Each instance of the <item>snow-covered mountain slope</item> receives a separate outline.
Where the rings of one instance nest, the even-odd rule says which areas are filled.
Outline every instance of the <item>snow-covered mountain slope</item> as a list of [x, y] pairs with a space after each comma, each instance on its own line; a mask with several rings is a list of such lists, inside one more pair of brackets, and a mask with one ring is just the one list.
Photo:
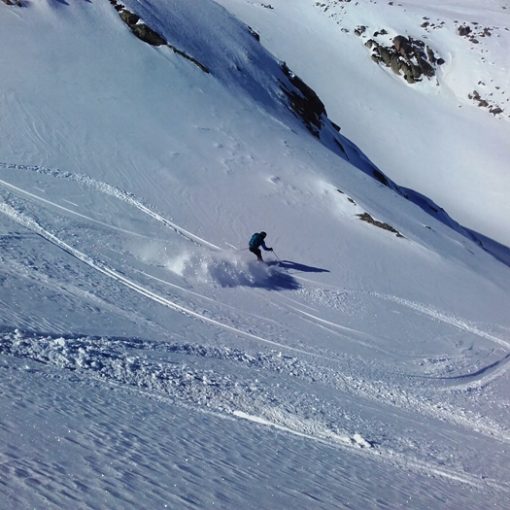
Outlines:
[[[510, 5], [490, 0], [473, 0], [458, 2], [404, 0], [396, 2], [361, 0], [356, 2], [303, 0], [289, 1], [219, 0], [259, 33], [263, 45], [290, 65], [319, 95], [324, 102], [331, 119], [341, 126], [343, 133], [360, 147], [371, 160], [391, 178], [402, 185], [423, 193], [447, 210], [451, 216], [464, 225], [506, 245], [510, 245], [509, 204], [510, 174], [508, 170], [510, 159], [510, 62], [507, 50], [510, 44]], [[430, 47], [436, 56], [444, 60], [432, 78], [422, 77], [420, 82], [410, 85], [403, 79], [403, 70], [398, 77], [390, 68], [372, 61], [372, 51], [364, 45], [371, 40], [389, 48], [396, 35], [410, 37]]]
[[[323, 113], [315, 125], [299, 100], [307, 87], [275, 59], [234, 14], [211, 1], [77, 2], [25, 2], [23, 8], [0, 4], [0, 62], [5, 74], [0, 85], [0, 270], [1, 506], [16, 508], [132, 508], [167, 507], [284, 508], [504, 507], [509, 495], [508, 365], [510, 357], [509, 268], [466, 236], [371, 176], [373, 165], [351, 140], [339, 135]], [[153, 47], [137, 38], [119, 15], [125, 7], [169, 44]], [[276, 254], [264, 254], [270, 265], [258, 264], [245, 247], [250, 234], [264, 228]]]

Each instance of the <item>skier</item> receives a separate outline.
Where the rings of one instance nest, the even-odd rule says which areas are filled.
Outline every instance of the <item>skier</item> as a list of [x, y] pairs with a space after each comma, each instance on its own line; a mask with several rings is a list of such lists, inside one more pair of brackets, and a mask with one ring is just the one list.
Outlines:
[[257, 261], [263, 261], [261, 253], [260, 247], [267, 251], [273, 251], [272, 248], [266, 246], [264, 240], [267, 236], [266, 232], [262, 231], [261, 232], [253, 234], [250, 239], [249, 244], [249, 251], [253, 253], [257, 256]]

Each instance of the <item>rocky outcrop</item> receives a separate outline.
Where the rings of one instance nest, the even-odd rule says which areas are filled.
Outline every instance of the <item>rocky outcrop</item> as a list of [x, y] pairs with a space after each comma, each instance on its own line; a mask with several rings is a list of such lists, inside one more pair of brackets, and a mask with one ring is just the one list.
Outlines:
[[469, 35], [472, 31], [472, 29], [468, 26], [464, 25], [459, 27], [458, 28], [458, 34], [462, 36], [465, 36]]
[[[360, 219], [360, 220], [382, 229], [393, 233], [399, 238], [406, 238], [399, 231], [389, 224], [375, 219], [367, 212], [365, 211], [355, 215]], [[337, 187], [337, 191], [347, 199], [353, 206], [359, 210], [359, 207], [355, 200], [351, 197], [345, 194], [346, 193]]]
[[476, 103], [478, 107], [482, 108], [486, 108], [494, 115], [498, 115], [503, 113], [503, 109], [496, 104], [492, 103], [488, 100], [481, 97], [479, 91], [475, 90], [470, 94], [468, 94], [468, 98], [472, 100]]
[[[140, 20], [139, 16], [121, 7], [121, 9], [118, 9], [119, 15], [124, 22], [131, 28], [136, 25], [136, 23]], [[118, 4], [117, 7], [119, 7]]]
[[360, 219], [360, 220], [364, 221], [384, 230], [386, 230], [396, 234], [396, 237], [403, 238], [405, 237], [397, 230], [393, 227], [387, 223], [375, 220], [369, 213], [365, 212], [357, 215]]
[[326, 114], [325, 106], [314, 91], [296, 75], [290, 71], [290, 70], [284, 61], [280, 66], [282, 70], [287, 77], [293, 87], [289, 87], [282, 83], [281, 87], [283, 91], [289, 99], [292, 110], [303, 120], [306, 126], [313, 135], [318, 137], [321, 129], [323, 125], [322, 120], [322, 116]]
[[259, 43], [260, 41], [260, 36], [256, 31], [251, 28], [253, 27], [248, 26], [248, 30], [251, 36], [255, 38]]
[[170, 44], [163, 36], [144, 23], [137, 14], [128, 10], [120, 3], [115, 0], [110, 0], [110, 2], [118, 13], [123, 22], [129, 27], [134, 35], [144, 42], [153, 46], [167, 46], [175, 53], [191, 62], [205, 72], [210, 73], [209, 69], [192, 56]]
[[[424, 76], [430, 78], [434, 76], [436, 68], [444, 63], [443, 59], [436, 56], [433, 50], [422, 41], [400, 35], [393, 38], [392, 46], [385, 46], [379, 43], [374, 39], [369, 39], [364, 45], [373, 51], [371, 57], [374, 62], [390, 68], [396, 74], [403, 77], [410, 84], [420, 81]], [[380, 31], [375, 33], [379, 35], [384, 32]]]
[[143, 41], [151, 45], [156, 46], [168, 45], [167, 41], [159, 34], [143, 23], [133, 25], [132, 30], [133, 34]]
[[166, 39], [143, 22], [138, 15], [129, 11], [123, 6], [115, 1], [117, 0], [109, 0], [116, 8], [120, 17], [129, 27], [134, 35], [143, 41], [154, 46], [168, 45]]
[[473, 28], [468, 24], [464, 24], [457, 27], [457, 33], [461, 36], [467, 38], [471, 43], [476, 44], [480, 44], [480, 38], [491, 37], [494, 28], [486, 27], [480, 27], [479, 22], [473, 22]]

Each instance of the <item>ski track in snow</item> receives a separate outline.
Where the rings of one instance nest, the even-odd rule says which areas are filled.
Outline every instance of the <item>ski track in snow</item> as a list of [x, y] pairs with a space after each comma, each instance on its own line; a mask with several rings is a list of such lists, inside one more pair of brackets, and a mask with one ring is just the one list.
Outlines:
[[[418, 312], [433, 319], [450, 325], [460, 330], [473, 334], [497, 344], [507, 349], [510, 349], [510, 342], [478, 328], [467, 321], [451, 315], [448, 315], [432, 307], [395, 296], [373, 293], [376, 296], [386, 300], [394, 302]], [[481, 389], [491, 382], [507, 373], [510, 366], [510, 350], [500, 359], [493, 362], [488, 365], [473, 372], [447, 377], [435, 377], [434, 379], [438, 380], [449, 381], [448, 389]], [[415, 377], [424, 379], [429, 377], [423, 376], [415, 376]]]
[[365, 341], [362, 339], [374, 340], [372, 336], [362, 332], [342, 325], [322, 318], [293, 306], [289, 306], [289, 309], [293, 310], [303, 316], [315, 325], [343, 338], [348, 340], [348, 341], [356, 343], [388, 355], [388, 351], [380, 348], [372, 342]]
[[[137, 232], [121, 228], [98, 220], [86, 215], [60, 205], [52, 201], [48, 200], [33, 193], [29, 192], [0, 179], [0, 184], [14, 192], [19, 193], [63, 211], [91, 222], [126, 234], [138, 237], [146, 238], [146, 236]], [[66, 202], [76, 206], [77, 205], [66, 200]]]
[[[147, 207], [131, 193], [123, 191], [106, 183], [98, 181], [87, 176], [57, 169], [46, 168], [42, 166], [0, 162], [0, 168], [12, 169], [33, 172], [62, 179], [69, 179], [118, 199], [134, 207], [150, 217], [163, 224], [188, 240], [216, 250], [222, 250], [218, 246], [198, 236], [165, 218]], [[430, 317], [497, 343], [502, 346], [510, 348], [510, 342], [495, 336], [471, 325], [466, 321], [444, 313], [431, 307], [399, 297], [375, 293], [370, 293], [376, 297], [394, 302], [412, 309]], [[144, 237], [142, 234], [110, 225], [62, 206], [5, 181], [0, 179], [0, 184], [12, 190], [49, 205], [92, 222], [132, 235]], [[296, 275], [295, 278], [319, 287], [315, 292], [325, 293], [324, 285], [311, 279]], [[355, 335], [361, 333], [330, 322], [333, 327], [342, 328]], [[334, 299], [338, 299], [338, 291], [334, 286], [330, 286], [330, 291], [336, 294]], [[330, 298], [326, 298], [335, 308], [340, 306]], [[322, 320], [310, 314], [310, 317], [322, 322]], [[295, 309], [297, 312], [306, 315], [303, 311]], [[302, 302], [299, 306], [306, 306]]]
[[492, 341], [506, 348], [510, 349], [510, 342], [486, 332], [470, 324], [465, 320], [446, 314], [429, 306], [402, 298], [394, 296], [376, 293], [372, 293], [374, 296], [397, 303], [419, 312], [434, 319], [453, 326], [461, 330], [474, 334], [478, 336]]
[[[188, 295], [194, 296], [204, 301], [218, 305], [218, 304], [223, 308], [239, 313], [239, 308], [219, 301], [205, 295], [160, 278], [154, 276], [144, 271], [132, 267], [132, 271], [138, 273], [151, 280], [156, 281]], [[259, 315], [243, 310], [243, 317], [250, 317], [258, 321], [262, 321], [280, 326], [278, 322], [273, 319]], [[309, 351], [305, 351], [312, 355], [314, 355]]]
[[[249, 377], [235, 377], [231, 371], [224, 375], [215, 370], [199, 369], [186, 362], [186, 358], [198, 358], [222, 360], [239, 364], [244, 367], [297, 377], [310, 377], [309, 367], [294, 358], [276, 353], [249, 355], [237, 349], [182, 343], [162, 343], [124, 338], [50, 336], [14, 330], [0, 334], [0, 350], [2, 354], [28, 359], [47, 365], [54, 366], [80, 375], [92, 377], [105, 383], [134, 387], [151, 397], [163, 396], [182, 406], [189, 407], [224, 418], [232, 417], [254, 423], [258, 426], [268, 427], [334, 448], [346, 449], [352, 453], [390, 464], [406, 471], [411, 470], [478, 488], [488, 487], [507, 493], [510, 489], [500, 482], [445, 467], [398, 452], [384, 446], [373, 444], [358, 433], [350, 435], [333, 430], [317, 421], [305, 417], [307, 407], [286, 410], [291, 402], [279, 402], [277, 397]], [[181, 356], [180, 360], [150, 361], [150, 353], [160, 351]]]
[[[93, 268], [107, 275], [121, 283], [159, 303], [223, 328], [275, 346], [316, 357], [322, 355], [312, 351], [293, 347], [246, 332], [239, 330], [220, 321], [212, 319], [178, 304], [162, 296], [127, 278], [115, 270], [95, 260], [66, 243], [40, 226], [35, 219], [28, 217], [25, 213], [17, 212], [13, 214], [13, 219], [24, 217], [21, 222], [25, 226], [32, 229], [44, 238]], [[56, 169], [35, 166], [0, 163], [0, 167], [30, 171], [59, 178], [70, 179], [128, 203], [159, 222], [167, 226], [188, 240], [208, 248], [219, 249], [216, 245], [202, 239], [147, 208], [131, 194], [85, 176]], [[71, 210], [25, 190], [0, 179], [0, 184], [15, 193], [54, 207], [63, 211], [128, 234], [135, 233], [99, 221]], [[159, 279], [141, 271], [134, 269], [135, 272], [139, 272], [148, 278], [154, 279], [187, 293], [209, 301], [215, 301], [210, 298], [168, 282]], [[224, 303], [223, 307], [232, 308]]]
[[504, 357], [489, 364], [473, 372], [451, 376], [433, 376], [408, 374], [409, 377], [425, 380], [428, 379], [438, 381], [444, 381], [448, 383], [445, 387], [446, 390], [459, 389], [469, 390], [482, 389], [491, 382], [504, 375], [508, 370], [508, 366], [510, 362], [510, 352]]
[[[481, 225], [474, 202], [483, 218], [507, 206], [503, 198], [485, 201], [490, 186], [473, 187], [480, 165], [456, 164], [482, 161], [497, 183], [505, 152], [491, 150], [504, 137], [487, 122], [479, 146], [456, 140], [477, 118], [467, 106], [464, 88], [480, 69], [476, 64], [448, 98], [426, 81], [397, 91], [399, 78], [372, 63], [360, 41], [388, 21], [388, 40], [398, 33], [419, 36], [422, 13], [442, 17], [449, 10], [462, 23], [493, 27], [475, 51], [452, 30], [428, 33], [431, 48], [447, 60], [437, 75], [440, 81], [465, 63], [458, 46], [488, 62], [493, 59], [488, 42], [505, 44], [490, 19], [502, 18], [501, 5], [490, 7], [486, 18], [480, 5], [430, 7], [430, 13], [415, 0], [396, 7], [277, 0], [267, 3], [231, 0], [177, 2], [128, 0], [113, 6], [106, 2], [29, 2], [27, 10], [2, 5], [0, 23], [14, 49], [2, 55], [7, 73], [0, 97], [4, 110], [5, 160], [69, 166], [73, 172], [33, 164], [0, 162], [0, 288], [0, 340], [1, 404], [0, 501], [11, 508], [208, 508], [369, 508], [502, 507], [510, 497], [508, 398], [510, 329], [504, 330], [507, 276], [492, 259], [478, 253], [384, 186], [358, 171], [378, 170], [350, 139], [362, 141], [387, 170], [399, 172], [414, 155], [408, 144], [434, 132], [443, 154], [457, 154], [446, 185], [419, 171], [412, 190], [438, 189], [439, 202]], [[271, 268], [251, 265], [230, 240], [251, 221], [281, 235], [274, 242], [327, 269]], [[209, 66], [213, 74], [205, 75], [167, 47], [156, 49], [134, 38], [117, 14], [125, 5], [170, 42]], [[318, 94], [317, 99], [342, 126], [335, 135], [324, 111], [315, 139], [302, 123], [301, 100], [307, 100], [309, 84]], [[355, 218], [365, 211], [396, 226], [413, 242], [399, 243]], [[303, 83], [286, 92], [280, 71], [290, 65], [288, 84]], [[436, 130], [438, 114], [459, 129]], [[359, 21], [369, 31], [359, 40], [352, 33]], [[426, 102], [430, 107], [419, 123], [414, 115]], [[493, 61], [496, 82], [505, 71]], [[30, 38], [45, 42], [34, 53]], [[308, 32], [310, 45], [295, 44]], [[493, 232], [505, 228], [500, 214]], [[494, 89], [509, 90], [507, 78]], [[357, 161], [355, 171], [343, 159]], [[213, 240], [238, 252], [222, 250]], [[402, 147], [388, 152], [388, 142]]]
[[[95, 270], [140, 294], [171, 309], [232, 332], [282, 349], [306, 355], [316, 359], [331, 359], [314, 351], [297, 348], [247, 332], [218, 320], [206, 316], [171, 300], [126, 277], [102, 262], [97, 261], [73, 247], [42, 227], [36, 220], [17, 210], [5, 200], [0, 206], [0, 211]], [[396, 407], [404, 409], [413, 408], [432, 416], [440, 416], [450, 422], [458, 424], [503, 442], [510, 442], [510, 437], [497, 425], [476, 417], [470, 418], [446, 406], [440, 409], [433, 403], [429, 403], [413, 396], [397, 387], [386, 389], [384, 384], [371, 383], [355, 377], [351, 373], [347, 378], [341, 374], [334, 376], [328, 376], [330, 381], [334, 379], [339, 386], [363, 397], [375, 400], [383, 398]], [[370, 342], [371, 336], [359, 331], [326, 320], [292, 306], [285, 305], [287, 309], [293, 310], [318, 327], [353, 342], [377, 349], [374, 345], [361, 339], [365, 338]], [[336, 307], [338, 289], [332, 286], [326, 286], [330, 289], [324, 295], [325, 289], [317, 288], [311, 294], [320, 292], [320, 301], [329, 293], [333, 296], [332, 306]], [[192, 294], [202, 299], [210, 300], [210, 298], [168, 282], [162, 282], [182, 291]], [[480, 380], [472, 381], [460, 383], [454, 387], [478, 387], [483, 387]], [[7, 187], [36, 200], [41, 198], [7, 183]], [[503, 363], [498, 369], [490, 372], [491, 380], [504, 372], [507, 364]], [[146, 277], [161, 280], [145, 273], [140, 272]], [[58, 176], [67, 176], [61, 171]], [[389, 296], [377, 296], [385, 299]], [[314, 286], [319, 284], [311, 281]], [[93, 181], [96, 187], [98, 181]], [[50, 202], [43, 199], [43, 203]], [[118, 198], [116, 193], [112, 195]], [[492, 335], [486, 334], [492, 339]], [[396, 300], [400, 298], [392, 297]]]
[[4, 200], [0, 205], [0, 211], [7, 216], [18, 223], [38, 234], [49, 242], [65, 251], [65, 252], [96, 270], [132, 290], [158, 303], [171, 309], [242, 336], [290, 351], [312, 356], [319, 356], [312, 352], [283, 344], [237, 328], [208, 317], [192, 310], [160, 295], [124, 276], [117, 271], [112, 269], [102, 262], [96, 261], [84, 253], [68, 244], [42, 227], [36, 220], [17, 210], [10, 204]]
[[[85, 175], [77, 174], [57, 169], [52, 169], [34, 165], [28, 165], [0, 162], [0, 168], [13, 169], [23, 171], [28, 171], [54, 177], [61, 179], [68, 179], [118, 199], [134, 207], [155, 220], [170, 228], [184, 238], [197, 244], [217, 250], [221, 250], [218, 246], [190, 232], [154, 211], [146, 206], [132, 194], [121, 190], [111, 185], [91, 178]], [[2, 181], [4, 185], [8, 184], [11, 188], [57, 207], [58, 208], [63, 208], [59, 205], [32, 194], [27, 191]], [[68, 212], [76, 214], [73, 210]]]
[[[338, 448], [347, 448], [357, 454], [366, 455], [398, 466], [480, 488], [486, 486], [507, 492], [507, 487], [497, 481], [484, 479], [418, 459], [383, 446], [374, 446], [359, 434], [341, 434], [318, 422], [309, 422], [299, 408], [291, 415], [275, 406], [275, 398], [266, 391], [260, 391], [209, 370], [149, 363], [134, 356], [123, 356], [111, 351], [116, 342], [110, 339], [56, 338], [37, 335], [32, 338], [16, 332], [4, 335], [0, 348], [3, 353], [28, 358], [69, 370], [87, 371], [102, 380], [134, 386], [144, 391], [163, 392], [183, 405], [192, 403], [205, 412], [225, 414], [244, 420]], [[167, 351], [240, 361], [244, 364], [287, 374], [305, 380], [316, 380], [335, 385], [340, 389], [371, 400], [383, 399], [398, 408], [418, 410], [429, 416], [441, 418], [505, 443], [510, 442], [510, 437], [497, 425], [474, 416], [470, 417], [444, 405], [442, 409], [398, 388], [386, 388], [375, 381], [369, 382], [322, 367], [311, 368], [293, 358], [272, 354], [265, 357], [252, 358], [244, 353], [182, 344], [164, 346]], [[253, 334], [204, 315], [173, 301], [125, 276], [103, 262], [98, 261], [67, 243], [5, 199], [0, 205], [1, 212], [93, 269], [151, 300], [178, 312], [242, 336], [285, 350], [321, 359], [317, 353], [288, 346], [276, 341]], [[147, 208], [130, 194], [89, 178], [40, 167], [0, 163], [0, 167], [32, 171], [61, 178], [68, 178], [123, 201], [195, 243], [215, 249], [219, 248]], [[292, 303], [283, 305], [307, 321], [347, 340], [374, 348], [371, 335], [319, 317], [317, 309], [282, 295], [282, 299]], [[374, 294], [379, 298], [396, 302], [433, 318], [507, 347], [507, 342], [461, 320], [420, 304], [394, 296]], [[449, 378], [438, 378], [449, 382], [448, 388], [479, 388], [506, 372], [509, 361], [507, 357], [473, 373]], [[132, 235], [141, 234], [112, 226], [62, 206], [0, 179], [0, 184], [10, 191], [95, 223]], [[333, 308], [344, 307], [338, 289], [301, 277], [296, 277], [317, 288], [308, 290], [315, 301]], [[215, 301], [208, 297], [135, 269], [140, 274], [207, 301]], [[135, 349], [155, 349], [147, 343], [122, 340], [123, 346]], [[259, 404], [263, 393], [262, 401], [272, 402], [272, 406]], [[231, 397], [239, 391], [243, 396]]]

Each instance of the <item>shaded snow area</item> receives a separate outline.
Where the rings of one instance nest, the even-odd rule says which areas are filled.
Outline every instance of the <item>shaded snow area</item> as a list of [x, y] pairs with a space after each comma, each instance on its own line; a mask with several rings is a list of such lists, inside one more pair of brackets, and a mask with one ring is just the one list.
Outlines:
[[[0, 443], [0, 508], [84, 509], [195, 508], [255, 509], [506, 508], [510, 497], [510, 315], [510, 288], [506, 186], [507, 119], [466, 103], [456, 108], [464, 87], [453, 87], [463, 54], [434, 42], [434, 50], [446, 60], [436, 71], [440, 86], [424, 81], [412, 85], [370, 59], [363, 37], [351, 33], [351, 25], [384, 28], [382, 13], [395, 12], [391, 35], [404, 32], [410, 11], [433, 18], [432, 10], [463, 22], [471, 12], [451, 2], [429, 7], [364, 2], [157, 0], [116, 2], [48, 1], [0, 2], [0, 140]], [[263, 230], [268, 233], [262, 263], [247, 248], [251, 234]], [[437, 132], [421, 109], [425, 102], [453, 132]], [[396, 128], [407, 135], [389, 157], [384, 149]], [[340, 63], [336, 67], [310, 55], [317, 47]], [[450, 182], [441, 181], [439, 166], [451, 158]], [[460, 139], [476, 126], [481, 140]], [[462, 162], [474, 158], [468, 175], [461, 172]], [[406, 173], [413, 152], [417, 172]], [[488, 138], [494, 139], [494, 157], [488, 157]], [[430, 145], [437, 160], [419, 150]]]

